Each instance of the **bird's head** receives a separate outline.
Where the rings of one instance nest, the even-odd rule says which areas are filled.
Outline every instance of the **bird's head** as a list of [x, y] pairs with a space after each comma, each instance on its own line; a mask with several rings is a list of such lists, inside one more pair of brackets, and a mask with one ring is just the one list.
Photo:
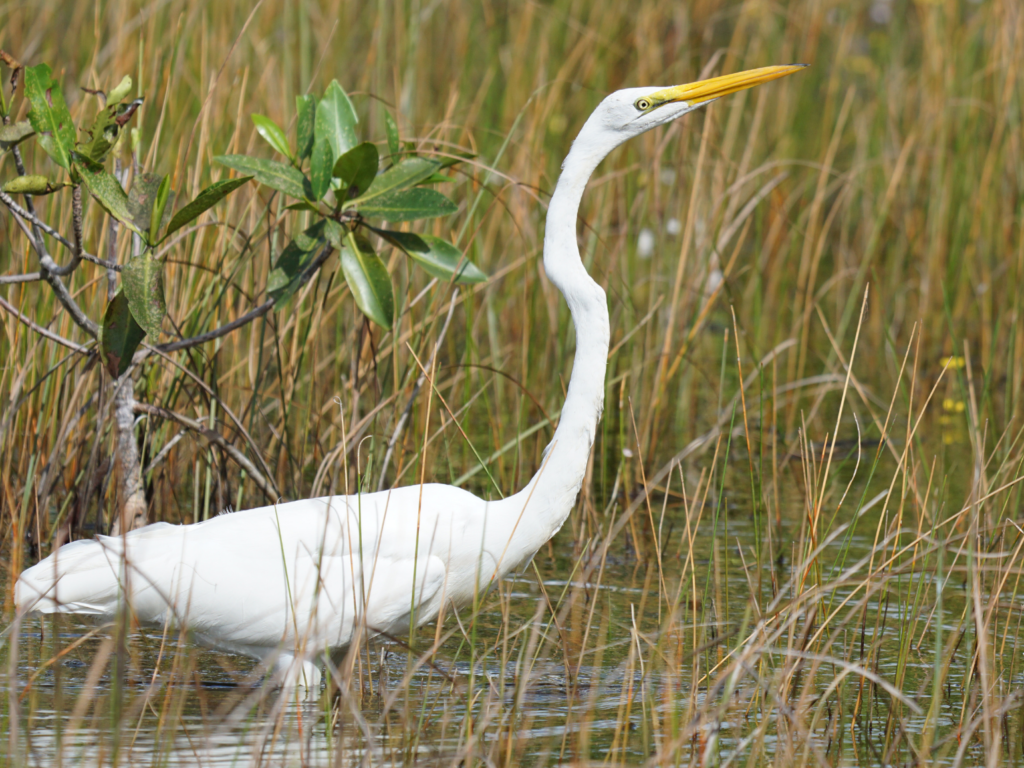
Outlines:
[[655, 127], [672, 121], [721, 97], [797, 72], [807, 65], [795, 64], [760, 68], [670, 87], [649, 86], [619, 90], [606, 97], [586, 122], [575, 143], [582, 144], [603, 156], [623, 142]]

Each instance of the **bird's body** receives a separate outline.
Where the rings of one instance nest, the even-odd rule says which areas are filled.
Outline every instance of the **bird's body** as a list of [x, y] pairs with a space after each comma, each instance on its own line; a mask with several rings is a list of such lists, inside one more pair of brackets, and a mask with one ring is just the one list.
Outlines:
[[356, 632], [400, 634], [436, 618], [443, 605], [470, 606], [493, 582], [530, 558], [559, 528], [564, 518], [548, 514], [543, 525], [525, 510], [546, 505], [529, 498], [531, 487], [507, 499], [487, 502], [460, 488], [433, 483], [359, 495], [324, 497], [235, 512], [192, 525], [153, 524], [118, 537], [102, 536], [69, 544], [23, 573], [16, 586], [16, 602], [40, 613], [70, 613], [111, 619], [128, 593], [135, 618], [145, 624], [187, 626], [204, 645], [273, 662], [287, 677], [300, 674], [313, 690], [320, 677], [315, 657], [325, 650], [346, 647]]
[[66, 545], [21, 575], [14, 594], [19, 610], [113, 616], [126, 599], [139, 621], [155, 624], [169, 622], [190, 628], [205, 644], [275, 662], [315, 692], [320, 674], [314, 660], [323, 651], [346, 647], [357, 631], [399, 633], [436, 619], [446, 605], [470, 605], [489, 585], [526, 561], [557, 532], [571, 510], [583, 481], [603, 404], [610, 330], [605, 293], [583, 267], [576, 241], [576, 217], [586, 183], [601, 160], [623, 141], [674, 119], [717, 97], [796, 71], [798, 66], [765, 68], [672, 88], [633, 88], [608, 96], [586, 122], [566, 159], [548, 210], [544, 247], [545, 272], [568, 302], [576, 330], [576, 355], [560, 421], [538, 471], [519, 493], [499, 501], [486, 501], [455, 487], [432, 484], [372, 493], [290, 502], [221, 516], [202, 523], [180, 526], [158, 523], [118, 537], [102, 537]]
[[293, 657], [310, 658], [323, 649], [344, 647], [364, 621], [369, 632], [399, 634], [436, 616], [445, 602], [467, 605], [496, 578], [522, 562], [547, 538], [538, 530], [531, 541], [512, 535], [517, 497], [488, 503], [459, 488], [434, 484], [353, 496], [339, 496], [293, 502], [222, 515], [195, 525], [154, 524], [119, 537], [103, 537], [71, 543], [23, 574], [18, 584], [18, 604], [26, 603], [30, 594], [42, 595], [33, 607], [40, 612], [65, 612], [111, 618], [128, 591], [134, 615], [143, 623], [161, 625], [167, 622], [187, 626], [206, 644], [228, 651], [264, 658], [276, 655], [282, 667]]

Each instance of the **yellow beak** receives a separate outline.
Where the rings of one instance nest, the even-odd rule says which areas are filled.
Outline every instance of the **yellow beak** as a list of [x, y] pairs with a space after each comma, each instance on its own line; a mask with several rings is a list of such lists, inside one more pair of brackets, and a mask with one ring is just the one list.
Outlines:
[[784, 77], [805, 68], [806, 63], [765, 67], [717, 77], [688, 84], [670, 87], [657, 92], [646, 97], [652, 108], [671, 102], [685, 102], [689, 104], [699, 104], [731, 94], [766, 82]]

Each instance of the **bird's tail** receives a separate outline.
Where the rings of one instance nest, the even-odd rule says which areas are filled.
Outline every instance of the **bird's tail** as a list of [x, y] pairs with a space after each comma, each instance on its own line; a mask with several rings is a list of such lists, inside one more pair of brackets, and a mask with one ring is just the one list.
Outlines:
[[115, 614], [122, 589], [120, 575], [123, 570], [121, 539], [102, 537], [94, 540], [83, 540], [67, 544], [34, 566], [22, 572], [15, 586], [15, 603], [19, 611], [25, 613], [70, 613], [102, 616]]

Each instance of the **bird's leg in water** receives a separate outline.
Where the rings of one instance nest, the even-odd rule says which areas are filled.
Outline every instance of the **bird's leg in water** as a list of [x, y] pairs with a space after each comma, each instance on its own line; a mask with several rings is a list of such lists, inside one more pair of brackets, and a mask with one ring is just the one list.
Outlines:
[[309, 660], [283, 653], [278, 655], [273, 665], [272, 678], [275, 684], [280, 686], [286, 691], [296, 688], [304, 689], [306, 700], [314, 700], [319, 698], [321, 690], [321, 673], [319, 657]]

